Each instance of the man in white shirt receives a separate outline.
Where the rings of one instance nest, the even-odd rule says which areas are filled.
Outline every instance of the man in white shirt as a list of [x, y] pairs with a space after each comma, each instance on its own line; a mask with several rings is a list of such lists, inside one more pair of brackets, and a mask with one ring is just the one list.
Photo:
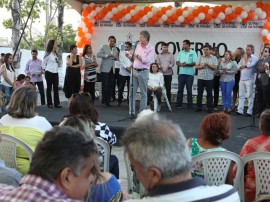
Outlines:
[[125, 51], [121, 51], [119, 55], [120, 69], [119, 76], [119, 80], [118, 99], [118, 106], [120, 106], [123, 100], [123, 93], [125, 86], [126, 82], [127, 84], [127, 100], [129, 97], [129, 91], [130, 79], [130, 75], [132, 64], [132, 63], [128, 57], [125, 56], [128, 55], [132, 55], [131, 49], [132, 45], [129, 41], [125, 42]]
[[253, 53], [254, 53], [254, 47], [252, 44], [248, 44], [246, 48], [246, 53], [243, 57], [239, 63], [238, 67], [241, 71], [241, 75], [239, 85], [239, 101], [237, 115], [243, 115], [244, 111], [244, 107], [245, 95], [247, 94], [248, 103], [248, 107], [247, 112], [245, 116], [249, 117], [252, 116], [253, 106], [253, 93], [254, 87], [253, 89], [254, 83], [254, 68], [257, 63], [258, 59]]

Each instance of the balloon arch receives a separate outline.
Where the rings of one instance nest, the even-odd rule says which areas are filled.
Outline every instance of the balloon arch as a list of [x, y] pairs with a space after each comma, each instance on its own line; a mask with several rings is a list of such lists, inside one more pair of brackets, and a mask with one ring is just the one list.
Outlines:
[[264, 20], [265, 22], [264, 26], [261, 32], [263, 42], [266, 43], [270, 42], [270, 3], [257, 2], [241, 6], [223, 5], [211, 7], [207, 5], [206, 6], [192, 7], [186, 7], [182, 8], [178, 7], [174, 7], [170, 5], [165, 7], [157, 7], [146, 5], [147, 6], [127, 5], [122, 5], [119, 3], [108, 4], [104, 5], [88, 4], [83, 4], [82, 19], [78, 27], [77, 34], [75, 38], [77, 47], [82, 48], [86, 44], [91, 44], [91, 39], [93, 32], [93, 23], [96, 21], [121, 21], [133, 23], [145, 23], [149, 25], [162, 24], [183, 24], [206, 23], [212, 23], [219, 24], [223, 22], [231, 22], [246, 23], [255, 20]]

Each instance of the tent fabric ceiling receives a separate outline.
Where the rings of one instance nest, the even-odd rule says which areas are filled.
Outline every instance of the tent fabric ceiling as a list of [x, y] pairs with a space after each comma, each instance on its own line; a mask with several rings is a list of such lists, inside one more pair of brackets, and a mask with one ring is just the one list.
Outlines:
[[[153, 3], [157, 3], [174, 2], [171, 0], [164, 0], [160, 1], [154, 0], [119, 0], [115, 1], [109, 0], [75, 0], [83, 3], [93, 3], [98, 4], [115, 3], [117, 2], [122, 3]], [[183, 0], [181, 1], [176, 1], [179, 2], [204, 2], [204, 3], [208, 2], [210, 3], [214, 1], [217, 2], [217, 1], [220, 2], [220, 0], [208, 0], [210, 1], [204, 0]], [[228, 0], [231, 1], [235, 2], [238, 1], [239, 3], [239, 0]], [[253, 0], [245, 0], [245, 2], [248, 1], [255, 1]], [[227, 2], [229, 1], [223, 1], [223, 3]]]

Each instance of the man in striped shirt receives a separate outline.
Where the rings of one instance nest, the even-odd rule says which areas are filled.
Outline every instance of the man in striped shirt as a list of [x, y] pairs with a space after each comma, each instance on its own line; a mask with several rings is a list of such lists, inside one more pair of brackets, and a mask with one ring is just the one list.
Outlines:
[[179, 201], [183, 202], [200, 201], [219, 201], [240, 202], [239, 196], [236, 190], [231, 185], [207, 186], [202, 178], [192, 178], [191, 173], [191, 158], [184, 134], [178, 125], [174, 124], [170, 121], [161, 118], [155, 113], [139, 117], [126, 131], [122, 139], [123, 146], [129, 157], [131, 166], [134, 170], [137, 178], [145, 188], [146, 195], [143, 199], [129, 200], [131, 201], [151, 201], [155, 202], [164, 201]]

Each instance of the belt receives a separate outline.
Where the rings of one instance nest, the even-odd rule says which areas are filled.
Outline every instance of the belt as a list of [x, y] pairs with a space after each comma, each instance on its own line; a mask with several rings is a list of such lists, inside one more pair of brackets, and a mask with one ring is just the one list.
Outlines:
[[134, 70], [139, 71], [149, 70], [147, 68], [139, 69], [134, 68]]

